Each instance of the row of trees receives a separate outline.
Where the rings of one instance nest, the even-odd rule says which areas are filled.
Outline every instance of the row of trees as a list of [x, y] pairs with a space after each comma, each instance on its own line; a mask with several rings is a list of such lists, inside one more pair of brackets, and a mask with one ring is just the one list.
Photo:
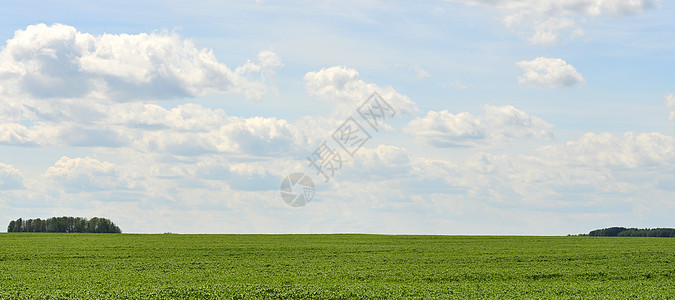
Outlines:
[[95, 217], [89, 220], [85, 218], [77, 217], [55, 217], [42, 220], [40, 218], [24, 220], [20, 218], [16, 220], [12, 220], [7, 227], [7, 232], [50, 232], [73, 233], [122, 233], [121, 229], [108, 219]]
[[675, 237], [675, 228], [665, 228], [643, 229], [634, 228], [614, 227], [609, 228], [601, 229], [591, 231], [587, 236], [614, 236], [637, 237]]

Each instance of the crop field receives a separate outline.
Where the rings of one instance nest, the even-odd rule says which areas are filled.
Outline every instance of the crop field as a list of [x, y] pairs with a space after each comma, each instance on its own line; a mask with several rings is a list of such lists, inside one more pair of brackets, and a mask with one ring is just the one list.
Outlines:
[[0, 235], [0, 299], [147, 298], [216, 298], [235, 299], [258, 298], [268, 299], [305, 298], [349, 299], [354, 298], [408, 298], [419, 299], [442, 298], [574, 298], [632, 298], [675, 299], [675, 238], [541, 237], [341, 235], [190, 235], [9, 233]]

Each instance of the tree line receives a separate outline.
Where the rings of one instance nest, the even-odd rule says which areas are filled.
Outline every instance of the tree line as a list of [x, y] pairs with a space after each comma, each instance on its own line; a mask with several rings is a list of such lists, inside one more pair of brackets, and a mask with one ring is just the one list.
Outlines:
[[100, 218], [96, 217], [89, 219], [78, 217], [54, 217], [43, 220], [39, 218], [35, 219], [19, 219], [10, 221], [6, 232], [39, 232], [62, 233], [122, 233], [121, 229], [110, 220], [105, 218]]
[[636, 228], [614, 227], [599, 229], [591, 231], [586, 236], [608, 236], [631, 237], [675, 237], [675, 228], [666, 228], [640, 229]]

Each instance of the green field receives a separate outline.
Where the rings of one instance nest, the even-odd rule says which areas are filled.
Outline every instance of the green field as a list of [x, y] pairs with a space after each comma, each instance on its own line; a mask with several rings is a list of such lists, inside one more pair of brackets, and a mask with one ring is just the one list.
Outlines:
[[0, 233], [0, 299], [41, 298], [222, 298], [231, 299], [254, 298], [325, 298], [338, 299], [361, 298], [412, 298], [419, 299], [442, 298], [634, 298], [675, 299], [675, 239], [669, 238], [523, 237], [342, 235], [168, 235]]

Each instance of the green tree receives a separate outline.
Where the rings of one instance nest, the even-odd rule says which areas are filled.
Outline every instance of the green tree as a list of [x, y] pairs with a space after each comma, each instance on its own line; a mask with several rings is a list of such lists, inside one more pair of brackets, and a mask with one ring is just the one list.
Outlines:
[[15, 225], [15, 221], [13, 219], [9, 224], [7, 228], [7, 232], [14, 232]]
[[96, 233], [122, 233], [121, 229], [108, 219], [95, 217], [90, 220], [79, 217], [70, 217], [64, 216], [62, 217], [58, 217], [48, 218], [44, 220], [39, 219], [31, 219], [25, 220], [19, 219], [10, 221], [6, 232], [44, 232], [81, 233], [85, 232]]

